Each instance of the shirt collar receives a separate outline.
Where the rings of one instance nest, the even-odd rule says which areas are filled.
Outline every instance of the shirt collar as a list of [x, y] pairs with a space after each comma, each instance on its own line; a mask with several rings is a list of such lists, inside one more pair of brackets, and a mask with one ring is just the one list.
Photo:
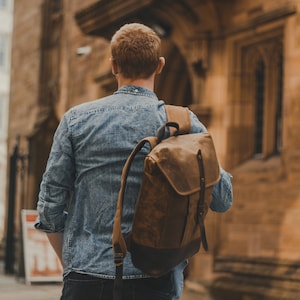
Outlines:
[[151, 97], [154, 98], [158, 99], [157, 98], [156, 94], [152, 91], [146, 88], [140, 86], [130, 85], [125, 85], [121, 87], [113, 94], [118, 94], [123, 93], [127, 94], [140, 95]]

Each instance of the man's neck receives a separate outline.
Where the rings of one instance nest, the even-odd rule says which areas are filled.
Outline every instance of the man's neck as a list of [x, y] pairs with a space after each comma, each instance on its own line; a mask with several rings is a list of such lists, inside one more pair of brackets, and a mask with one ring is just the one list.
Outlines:
[[145, 79], [132, 79], [119, 77], [118, 80], [118, 86], [119, 88], [125, 85], [131, 85], [140, 86], [144, 88], [148, 89], [152, 91], [154, 90], [154, 77], [152, 77]]

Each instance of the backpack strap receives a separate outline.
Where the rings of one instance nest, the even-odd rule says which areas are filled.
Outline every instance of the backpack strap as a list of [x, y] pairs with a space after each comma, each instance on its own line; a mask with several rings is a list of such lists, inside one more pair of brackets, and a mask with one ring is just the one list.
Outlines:
[[[123, 266], [123, 262], [127, 253], [127, 248], [125, 240], [121, 230], [123, 202], [127, 179], [132, 161], [133, 161], [136, 155], [143, 147], [146, 143], [150, 144], [151, 150], [161, 141], [155, 136], [147, 137], [141, 140], [135, 147], [130, 154], [122, 170], [121, 183], [118, 197], [116, 213], [115, 213], [113, 229], [112, 240], [114, 255], [114, 260], [116, 268], [116, 276], [114, 284], [114, 289], [113, 300], [121, 300], [122, 296], [122, 286]], [[164, 127], [168, 126], [171, 134], [181, 134], [190, 133], [191, 127], [190, 114], [188, 108], [182, 107], [181, 106], [165, 105], [167, 117], [167, 122]], [[168, 123], [177, 125], [176, 128], [169, 127]]]
[[[178, 124], [179, 128], [178, 132], [175, 133], [177, 134], [186, 134], [190, 132], [191, 130], [191, 126], [190, 113], [188, 108], [186, 107], [171, 105], [165, 105], [166, 113], [168, 122], [173, 122]], [[175, 128], [170, 128], [170, 135], [174, 134], [176, 130]]]
[[117, 207], [114, 219], [113, 232], [112, 236], [112, 240], [114, 255], [114, 261], [116, 268], [116, 275], [114, 283], [113, 300], [122, 300], [122, 284], [123, 268], [123, 264], [125, 257], [127, 253], [127, 246], [123, 235], [121, 230], [122, 216], [123, 202], [126, 186], [127, 179], [131, 164], [134, 159], [136, 155], [143, 147], [146, 143], [150, 143], [151, 149], [156, 146], [157, 142], [157, 138], [155, 136], [142, 139], [135, 147], [130, 154], [124, 166], [122, 171], [121, 182], [120, 188], [118, 196]]

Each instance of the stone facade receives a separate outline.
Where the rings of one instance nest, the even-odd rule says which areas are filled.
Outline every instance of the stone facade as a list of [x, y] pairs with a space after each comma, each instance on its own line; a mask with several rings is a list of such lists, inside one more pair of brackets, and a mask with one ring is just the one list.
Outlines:
[[9, 97], [10, 81], [10, 63], [11, 41], [13, 26], [13, 0], [10, 0], [1, 2], [0, 7], [0, 78], [0, 242], [3, 238], [4, 234], [5, 206], [6, 194], [6, 184], [7, 180], [6, 176], [7, 164], [7, 138]]
[[[202, 252], [191, 259], [187, 282], [194, 287], [204, 282], [211, 286], [215, 297], [232, 293], [225, 299], [279, 299], [274, 291], [279, 291], [284, 299], [296, 299], [297, 288], [292, 284], [300, 280], [297, 274], [297, 265], [300, 258], [299, 224], [300, 202], [300, 146], [298, 137], [300, 128], [299, 110], [300, 78], [300, 0], [243, 0], [239, 1], [229, 0], [140, 1], [134, 0], [95, 1], [63, 0], [59, 1], [35, 0], [28, 2], [16, 0], [15, 25], [13, 40], [11, 98], [9, 136], [9, 154], [19, 135], [20, 152], [29, 155], [25, 165], [26, 172], [23, 178], [17, 172], [16, 220], [21, 208], [35, 208], [38, 187], [50, 147], [53, 133], [62, 115], [69, 107], [113, 92], [116, 87], [108, 62], [108, 38], [123, 22], [142, 21], [157, 30], [163, 39], [163, 54], [166, 58], [166, 68], [157, 80], [156, 91], [159, 97], [170, 103], [189, 106], [207, 126], [214, 138], [221, 165], [234, 175], [234, 207], [225, 214], [208, 213], [207, 222], [209, 253]], [[20, 225], [16, 222], [16, 236], [20, 231]]]

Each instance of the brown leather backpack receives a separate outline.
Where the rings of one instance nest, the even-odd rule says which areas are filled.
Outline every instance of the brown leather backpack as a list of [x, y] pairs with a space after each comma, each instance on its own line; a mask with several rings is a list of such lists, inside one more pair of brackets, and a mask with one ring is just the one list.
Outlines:
[[[138, 143], [130, 155], [123, 169], [120, 189], [114, 222], [113, 235], [113, 246], [115, 257], [116, 272], [115, 291], [120, 289], [122, 275], [123, 261], [128, 250], [131, 254], [133, 264], [147, 274], [153, 277], [158, 277], [165, 274], [182, 261], [199, 251], [201, 242], [206, 251], [208, 247], [205, 232], [204, 219], [210, 205], [213, 187], [220, 179], [219, 166], [212, 138], [209, 133], [202, 133], [190, 134], [191, 125], [189, 109], [183, 107], [166, 105], [168, 122], [158, 130], [157, 136], [145, 138]], [[122, 207], [128, 173], [133, 159], [146, 143], [150, 143], [151, 149], [144, 162], [144, 172], [139, 196], [136, 203], [134, 219], [131, 234], [125, 239], [121, 231]], [[166, 127], [169, 127], [171, 134], [169, 138], [164, 139]], [[116, 295], [114, 299], [120, 299]]]

